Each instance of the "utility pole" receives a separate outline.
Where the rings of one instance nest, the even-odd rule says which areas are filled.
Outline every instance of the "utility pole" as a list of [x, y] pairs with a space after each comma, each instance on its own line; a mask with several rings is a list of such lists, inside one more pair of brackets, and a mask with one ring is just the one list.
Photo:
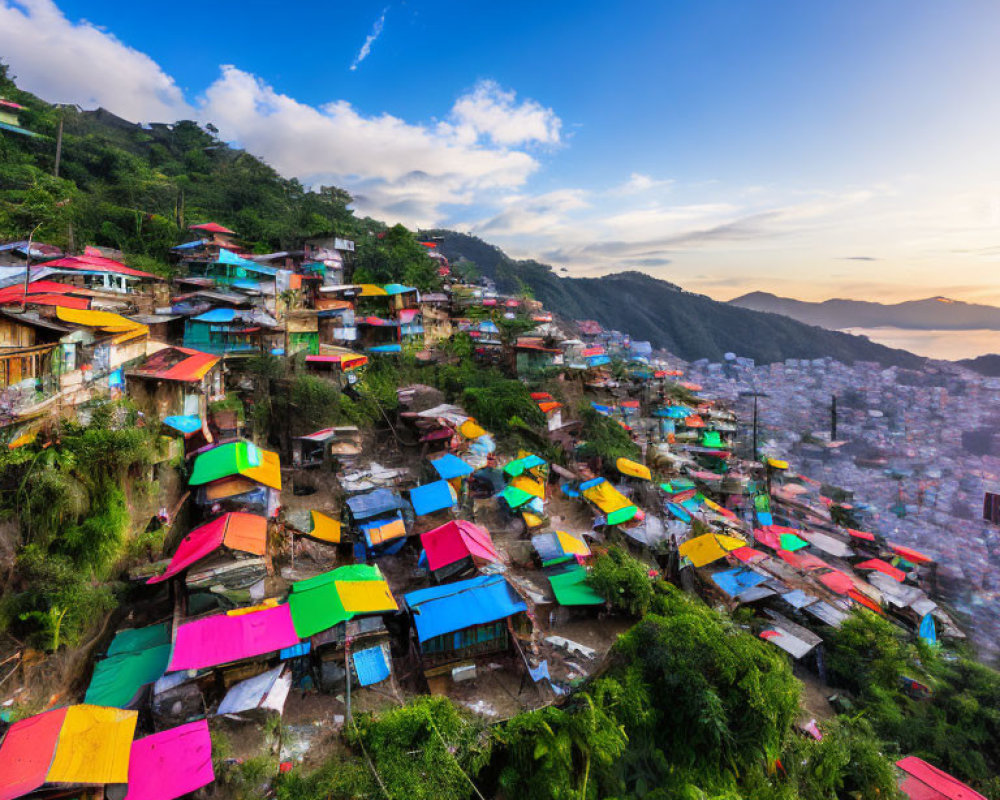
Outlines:
[[45, 223], [40, 221], [32, 230], [29, 235], [26, 251], [24, 290], [22, 301], [22, 307], [26, 306], [26, 300], [29, 288], [31, 253], [33, 238], [38, 229]]
[[60, 111], [59, 122], [57, 136], [54, 167], [53, 175], [58, 178], [59, 176], [63, 135], [64, 119], [62, 111]]
[[832, 395], [831, 410], [831, 442], [837, 440], [837, 399], [836, 395]]

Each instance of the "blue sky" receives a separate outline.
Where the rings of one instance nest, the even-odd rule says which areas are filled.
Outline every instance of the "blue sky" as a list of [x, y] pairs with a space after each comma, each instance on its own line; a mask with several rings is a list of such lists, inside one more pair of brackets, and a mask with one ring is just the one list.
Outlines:
[[476, 233], [520, 256], [539, 257], [582, 276], [636, 268], [720, 298], [760, 288], [815, 299], [837, 296], [909, 298], [933, 293], [997, 302], [1000, 286], [994, 275], [1000, 252], [1000, 152], [995, 139], [1000, 116], [1000, 61], [993, 55], [1000, 30], [1000, 6], [991, 2], [769, 2], [765, 0], [626, 3], [234, 3], [123, 4], [101, 0], [0, 0], [0, 51], [24, 86], [49, 99], [105, 106], [131, 119], [195, 118], [218, 125], [224, 136], [309, 183], [339, 183], [355, 193], [359, 212], [414, 225], [447, 225]]

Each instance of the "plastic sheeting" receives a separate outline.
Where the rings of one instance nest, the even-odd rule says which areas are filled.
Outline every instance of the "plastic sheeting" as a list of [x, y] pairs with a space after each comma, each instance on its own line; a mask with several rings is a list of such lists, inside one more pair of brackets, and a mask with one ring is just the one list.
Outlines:
[[728, 553], [743, 548], [747, 544], [740, 539], [722, 534], [710, 534], [702, 535], [684, 542], [679, 547], [680, 555], [689, 558], [694, 566], [699, 568], [722, 558]]
[[93, 784], [124, 783], [128, 782], [130, 751], [137, 720], [137, 712], [91, 705], [77, 705], [68, 707], [59, 735], [58, 743], [46, 779], [47, 783]]
[[618, 458], [616, 464], [618, 471], [622, 474], [631, 477], [646, 480], [652, 480], [652, 476], [649, 468], [644, 465], [626, 458]]
[[454, 490], [446, 480], [440, 480], [431, 483], [415, 487], [410, 490], [410, 501], [417, 516], [427, 515], [450, 508], [457, 503], [457, 497]]
[[438, 458], [433, 459], [430, 463], [441, 479], [446, 480], [463, 477], [469, 475], [473, 472], [473, 468], [459, 457], [450, 453], [446, 453]]
[[742, 593], [767, 580], [765, 576], [743, 568], [737, 568], [712, 575], [712, 579], [721, 590], [731, 597], [738, 597]]
[[360, 685], [367, 686], [375, 684], [387, 679], [391, 673], [390, 668], [386, 661], [385, 654], [381, 645], [351, 653], [354, 666]]
[[135, 740], [132, 744], [128, 776], [128, 789], [124, 800], [174, 800], [212, 783], [215, 778], [212, 761], [211, 742], [207, 719], [203, 719]]
[[282, 605], [238, 616], [216, 615], [185, 623], [178, 628], [168, 671], [208, 668], [273, 652], [297, 644], [299, 639], [292, 621], [289, 605]]
[[84, 701], [91, 704], [123, 708], [131, 704], [142, 687], [155, 682], [164, 674], [169, 661], [171, 650], [169, 630], [165, 623], [140, 630], [137, 636], [130, 629], [117, 634], [107, 657], [96, 664]]
[[440, 569], [468, 557], [484, 562], [499, 562], [500, 558], [493, 544], [490, 534], [486, 529], [465, 520], [449, 521], [442, 526], [421, 534], [421, 543], [427, 556], [428, 568], [433, 571]]
[[502, 576], [490, 575], [416, 591], [405, 595], [406, 602], [413, 614], [419, 641], [423, 642], [434, 637], [473, 626], [499, 620], [527, 610], [527, 606], [509, 583]]
[[549, 576], [550, 585], [558, 603], [563, 606], [601, 605], [606, 601], [586, 583], [587, 571], [582, 567], [577, 567]]
[[353, 518], [357, 521], [365, 520], [402, 509], [404, 504], [399, 495], [389, 489], [379, 488], [365, 494], [357, 495], [347, 500], [347, 505]]
[[244, 713], [260, 709], [274, 711], [281, 715], [291, 687], [292, 677], [283, 663], [275, 668], [236, 684], [228, 691], [216, 712], [217, 715]]
[[266, 554], [267, 521], [264, 517], [243, 512], [230, 512], [192, 530], [181, 542], [165, 572], [148, 580], [147, 584], [154, 584], [165, 581], [214, 552], [224, 545], [234, 550], [260, 556]]

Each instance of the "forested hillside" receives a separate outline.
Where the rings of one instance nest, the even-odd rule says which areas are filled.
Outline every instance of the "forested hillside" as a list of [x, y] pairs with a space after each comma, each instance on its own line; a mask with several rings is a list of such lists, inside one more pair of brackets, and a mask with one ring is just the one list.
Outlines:
[[442, 252], [452, 260], [468, 259], [482, 274], [496, 281], [500, 291], [514, 292], [527, 289], [550, 309], [573, 319], [595, 319], [605, 327], [621, 330], [640, 340], [647, 340], [688, 360], [703, 358], [718, 360], [728, 351], [766, 363], [792, 358], [815, 358], [830, 356], [847, 363], [862, 360], [915, 368], [924, 360], [908, 352], [879, 345], [867, 339], [807, 325], [784, 316], [739, 308], [682, 290], [679, 286], [632, 270], [596, 278], [559, 277], [552, 267], [532, 260], [513, 260], [498, 248], [475, 237], [451, 231], [441, 230], [430, 232], [443, 237]]

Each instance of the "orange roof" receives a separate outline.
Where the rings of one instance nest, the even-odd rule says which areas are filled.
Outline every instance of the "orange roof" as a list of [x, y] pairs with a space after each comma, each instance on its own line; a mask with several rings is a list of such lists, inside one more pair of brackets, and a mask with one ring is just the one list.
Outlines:
[[255, 555], [262, 556], [266, 553], [267, 521], [264, 517], [254, 514], [239, 512], [233, 512], [228, 515], [223, 541], [226, 547]]

